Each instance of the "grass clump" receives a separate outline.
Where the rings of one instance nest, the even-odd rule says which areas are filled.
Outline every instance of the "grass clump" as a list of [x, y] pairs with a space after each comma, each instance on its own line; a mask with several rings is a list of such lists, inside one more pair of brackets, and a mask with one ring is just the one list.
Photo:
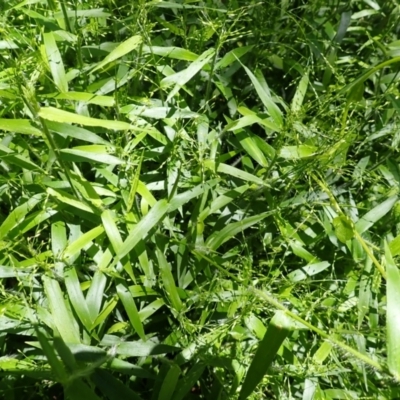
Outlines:
[[400, 274], [396, 263], [400, 250], [399, 184], [399, 8], [393, 1], [339, 2], [280, 2], [227, 0], [185, 1], [51, 1], [0, 2], [0, 170], [0, 346], [1, 397], [7, 399], [210, 399], [393, 399], [399, 397], [400, 363]]

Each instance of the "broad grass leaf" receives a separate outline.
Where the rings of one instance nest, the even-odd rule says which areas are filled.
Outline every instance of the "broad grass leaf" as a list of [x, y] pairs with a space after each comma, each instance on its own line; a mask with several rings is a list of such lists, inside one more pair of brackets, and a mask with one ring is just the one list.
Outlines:
[[26, 170], [33, 171], [44, 172], [43, 169], [34, 163], [29, 159], [21, 155], [7, 147], [1, 144], [0, 145], [0, 157], [3, 161], [17, 166], [21, 168]]
[[107, 279], [105, 275], [98, 269], [94, 274], [89, 288], [86, 296], [86, 300], [87, 306], [91, 320], [95, 321], [100, 311], [101, 306], [103, 299], [105, 288], [107, 283]]
[[254, 139], [254, 135], [245, 131], [235, 132], [236, 136], [244, 150], [245, 150], [250, 157], [251, 157], [259, 164], [263, 167], [268, 167], [268, 162], [263, 153], [259, 147]]
[[129, 235], [124, 242], [116, 255], [117, 260], [121, 260], [125, 256], [131, 251], [133, 250], [136, 245], [140, 240], [144, 239], [149, 232], [164, 217], [168, 210], [168, 203], [165, 199], [157, 202], [146, 216], [137, 223], [131, 231]]
[[203, 194], [205, 190], [214, 187], [219, 182], [216, 180], [210, 180], [204, 184], [198, 185], [191, 189], [177, 195], [173, 196], [169, 203], [168, 211], [170, 212], [174, 211], [190, 201], [191, 200]]
[[138, 47], [142, 42], [141, 36], [137, 35], [130, 38], [123, 42], [114, 49], [110, 54], [106, 56], [104, 60], [99, 63], [92, 71], [92, 73], [102, 68], [108, 64], [124, 56], [132, 51]]
[[185, 399], [188, 394], [202, 375], [206, 367], [206, 365], [200, 362], [196, 363], [186, 374], [182, 379], [178, 381], [177, 385], [177, 389], [174, 394], [172, 400], [181, 400]]
[[181, 311], [183, 306], [177, 290], [173, 275], [171, 271], [170, 266], [167, 261], [164, 255], [158, 246], [156, 252], [163, 286], [166, 292], [172, 306], [177, 312]]
[[245, 193], [250, 187], [250, 186], [246, 184], [229, 191], [226, 191], [214, 200], [212, 202], [209, 207], [205, 208], [199, 215], [199, 220], [204, 220], [210, 215], [216, 212], [221, 209], [234, 200], [239, 196]]
[[177, 73], [168, 76], [162, 79], [161, 84], [162, 87], [168, 87], [172, 85], [175, 85], [174, 89], [169, 93], [167, 100], [168, 101], [179, 91], [181, 87], [194, 77], [205, 65], [211, 61], [215, 53], [215, 49], [208, 49], [195, 60], [191, 63], [189, 67]]
[[136, 196], [137, 191], [140, 179], [141, 168], [143, 160], [143, 152], [142, 155], [136, 169], [133, 179], [131, 183], [131, 188], [130, 188], [128, 200], [126, 206], [126, 211], [129, 213], [133, 207]]
[[143, 326], [135, 303], [131, 294], [126, 286], [122, 283], [118, 283], [116, 286], [116, 290], [119, 297], [123, 305], [128, 316], [130, 322], [132, 326], [135, 331], [144, 342], [146, 339]]
[[72, 91], [58, 94], [53, 97], [49, 95], [45, 97], [50, 97], [59, 100], [70, 100], [89, 104], [93, 104], [105, 107], [113, 107], [115, 103], [115, 99], [110, 96], [101, 96], [96, 94], [83, 92], [77, 92]]
[[305, 266], [289, 273], [287, 277], [293, 282], [298, 282], [303, 280], [310, 276], [313, 276], [327, 269], [331, 264], [327, 261], [323, 261], [323, 262], [316, 263]]
[[82, 291], [78, 277], [75, 267], [70, 267], [65, 269], [64, 274], [66, 288], [68, 293], [69, 299], [78, 317], [87, 331], [91, 331], [90, 330], [92, 324], [92, 320], [84, 297]]
[[163, 380], [158, 396], [158, 400], [169, 400], [171, 399], [176, 388], [179, 377], [182, 371], [181, 370], [178, 365], [172, 364], [174, 365], [171, 365]]
[[96, 327], [104, 322], [114, 309], [118, 303], [118, 299], [116, 297], [112, 297], [105, 305], [104, 307], [98, 315], [92, 325], [91, 330], [92, 330]]
[[310, 157], [314, 155], [315, 155], [318, 150], [318, 148], [314, 146], [304, 145], [300, 145], [296, 146], [285, 146], [280, 149], [279, 156], [285, 159], [292, 159], [292, 160]]
[[276, 313], [270, 322], [265, 335], [259, 345], [246, 375], [239, 397], [240, 400], [247, 399], [251, 394], [267, 372], [275, 356], [283, 342], [290, 333], [292, 325], [290, 320], [283, 311], [277, 311]]
[[[103, 8], [92, 8], [90, 9], [83, 9], [71, 10], [67, 10], [67, 17], [70, 18], [84, 17], [89, 18], [106, 18], [112, 15], [111, 13], [105, 12]], [[60, 11], [59, 12], [55, 12], [53, 16], [54, 16], [55, 19], [62, 19], [64, 18], [64, 14]]]
[[58, 382], [62, 383], [66, 383], [68, 379], [68, 374], [63, 364], [59, 359], [56, 354], [53, 344], [51, 344], [46, 336], [42, 332], [40, 328], [36, 327], [36, 335], [39, 341], [42, 350], [45, 355]]
[[60, 154], [61, 158], [67, 161], [76, 162], [92, 162], [105, 164], [110, 165], [119, 165], [124, 163], [124, 161], [115, 156], [109, 154], [108, 148], [102, 145], [94, 145], [90, 146], [82, 146], [74, 148], [68, 149], [64, 149], [60, 150]]
[[65, 248], [67, 244], [67, 235], [65, 223], [62, 221], [57, 221], [51, 225], [51, 245], [55, 260], [56, 259], [60, 258], [61, 255]]
[[124, 383], [116, 378], [110, 373], [102, 369], [98, 369], [91, 375], [91, 379], [98, 389], [110, 400], [120, 400], [124, 399], [137, 400], [141, 400], [141, 397], [129, 388], [126, 383]]
[[364, 319], [370, 308], [370, 303], [372, 296], [372, 278], [371, 274], [372, 266], [372, 261], [370, 257], [366, 257], [364, 269], [361, 276], [360, 281], [359, 287], [358, 306], [358, 329], [361, 329], [362, 324]]
[[281, 129], [275, 122], [268, 119], [263, 119], [259, 117], [256, 115], [244, 115], [243, 117], [237, 120], [231, 122], [224, 128], [229, 131], [233, 131], [255, 124], [253, 123], [257, 123], [263, 126], [272, 131], [276, 131], [277, 132], [281, 131]]
[[215, 64], [214, 69], [215, 70], [228, 67], [230, 65], [238, 59], [239, 59], [255, 47], [252, 45], [249, 46], [244, 46], [236, 48], [232, 50], [227, 53]]
[[398, 196], [392, 196], [365, 214], [356, 222], [355, 227], [358, 233], [362, 234], [366, 231], [384, 216], [390, 211], [398, 199]]
[[31, 124], [30, 120], [22, 119], [10, 119], [0, 118], [0, 130], [16, 133], [24, 134], [28, 135], [32, 135], [40, 137], [42, 136], [42, 132]]
[[47, 188], [47, 192], [50, 196], [55, 198], [61, 202], [79, 210], [85, 211], [91, 214], [95, 213], [94, 212], [92, 208], [86, 204], [80, 201], [75, 199], [76, 198], [67, 193], [59, 190], [55, 190], [51, 188]]
[[65, 386], [65, 393], [66, 399], [71, 400], [102, 400], [95, 393], [93, 389], [86, 384], [82, 379], [77, 379]]
[[26, 202], [15, 208], [8, 216], [3, 222], [0, 227], [0, 239], [2, 239], [7, 236], [7, 235], [11, 230], [19, 225], [26, 217], [31, 210], [40, 202], [44, 199], [44, 194], [40, 193], [33, 196]]
[[46, 123], [49, 130], [58, 134], [63, 137], [69, 137], [83, 141], [88, 142], [95, 144], [99, 144], [106, 145], [112, 147], [112, 144], [107, 141], [96, 134], [86, 129], [74, 126], [67, 123], [62, 123], [50, 121]]
[[112, 120], [106, 120], [88, 117], [86, 116], [66, 111], [52, 107], [42, 107], [37, 115], [46, 120], [62, 123], [67, 123], [71, 124], [74, 123], [89, 126], [96, 126], [101, 127], [112, 130], [127, 130], [131, 129], [131, 125], [129, 123], [120, 121]]
[[304, 100], [305, 94], [306, 94], [309, 82], [309, 76], [307, 72], [306, 74], [304, 74], [299, 83], [294, 96], [291, 103], [291, 111], [296, 114], [300, 111]]
[[130, 341], [132, 342], [125, 341], [117, 336], [105, 335], [102, 340], [100, 344], [102, 346], [115, 346], [115, 350], [116, 354], [118, 354], [129, 357], [145, 357], [177, 352], [180, 349], [176, 347], [164, 344], [157, 343], [148, 339], [146, 342], [140, 341]]
[[67, 260], [72, 257], [76, 256], [81, 250], [87, 247], [90, 243], [104, 232], [103, 226], [97, 226], [84, 234], [67, 246], [63, 254], [63, 258]]
[[282, 112], [271, 97], [271, 93], [266, 89], [266, 85], [263, 77], [261, 72], [256, 72], [256, 76], [251, 72], [249, 68], [248, 68], [242, 64], [243, 67], [250, 78], [259, 97], [262, 102], [275, 123], [280, 129], [283, 125], [283, 119]]
[[53, 77], [54, 82], [60, 92], [68, 92], [68, 82], [66, 78], [65, 70], [61, 55], [56, 43], [53, 32], [49, 32], [43, 34], [44, 45], [51, 72]]
[[102, 222], [106, 233], [115, 252], [116, 253], [118, 252], [121, 247], [123, 243], [123, 241], [117, 226], [114, 220], [114, 218], [110, 210], [105, 210], [102, 214], [101, 219], [102, 217]]
[[400, 300], [400, 272], [393, 259], [388, 246], [385, 241], [385, 253], [387, 276], [387, 311], [386, 315], [387, 333], [387, 359], [389, 370], [398, 381], [400, 381]]
[[151, 46], [143, 46], [142, 50], [144, 54], [149, 53], [168, 58], [176, 59], [186, 61], [194, 61], [200, 56], [186, 49], [181, 48], [177, 47], [173, 47]]
[[261, 221], [265, 218], [272, 214], [270, 212], [266, 212], [261, 214], [246, 218], [241, 221], [231, 223], [221, 230], [210, 235], [206, 241], [206, 246], [215, 251], [224, 243], [239, 233]]
[[[252, 182], [263, 186], [265, 185], [264, 181], [260, 178], [254, 175], [249, 173], [227, 164], [221, 163], [217, 163], [217, 172], [223, 173], [234, 177], [248, 182]], [[215, 163], [211, 160], [206, 160], [204, 163], [206, 167], [211, 169], [215, 169]]]
[[332, 222], [335, 230], [335, 233], [338, 239], [343, 243], [345, 243], [350, 240], [354, 237], [354, 225], [350, 218], [344, 215], [340, 215], [342, 216], [335, 217]]
[[66, 306], [63, 294], [60, 287], [59, 283], [55, 280], [44, 275], [43, 280], [43, 284], [47, 298], [49, 302], [49, 306], [53, 321], [62, 339], [67, 343], [80, 343], [79, 330], [71, 312]]

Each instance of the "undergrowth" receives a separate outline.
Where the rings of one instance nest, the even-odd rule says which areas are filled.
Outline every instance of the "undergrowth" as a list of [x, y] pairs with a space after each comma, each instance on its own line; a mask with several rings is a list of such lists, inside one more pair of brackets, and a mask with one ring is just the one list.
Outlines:
[[0, 2], [0, 347], [0, 397], [6, 399], [219, 399], [400, 399], [400, 274], [395, 262], [400, 254], [399, 82], [400, 43], [399, 6], [394, 0], [336, 1], [271, 1], [209, 0], [201, 1], [28, 0]]

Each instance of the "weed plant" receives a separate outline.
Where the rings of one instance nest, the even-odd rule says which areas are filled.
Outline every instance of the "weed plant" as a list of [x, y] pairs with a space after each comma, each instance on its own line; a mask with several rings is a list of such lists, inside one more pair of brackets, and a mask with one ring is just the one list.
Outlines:
[[400, 41], [400, 9], [396, 0], [259, 0], [134, 0], [9, 0], [0, 3], [0, 399], [145, 400], [222, 399], [400, 399], [400, 273], [396, 263], [400, 252], [399, 83]]

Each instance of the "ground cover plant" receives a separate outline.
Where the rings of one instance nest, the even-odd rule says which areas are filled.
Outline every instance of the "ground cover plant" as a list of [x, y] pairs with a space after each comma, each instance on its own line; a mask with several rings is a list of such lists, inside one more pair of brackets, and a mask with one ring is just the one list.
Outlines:
[[400, 7], [394, 0], [224, 1], [27, 0], [0, 2], [0, 395], [3, 399], [140, 399], [163, 400], [200, 399], [400, 399], [400, 274], [397, 263], [400, 252], [399, 154], [400, 132], [399, 121]]

